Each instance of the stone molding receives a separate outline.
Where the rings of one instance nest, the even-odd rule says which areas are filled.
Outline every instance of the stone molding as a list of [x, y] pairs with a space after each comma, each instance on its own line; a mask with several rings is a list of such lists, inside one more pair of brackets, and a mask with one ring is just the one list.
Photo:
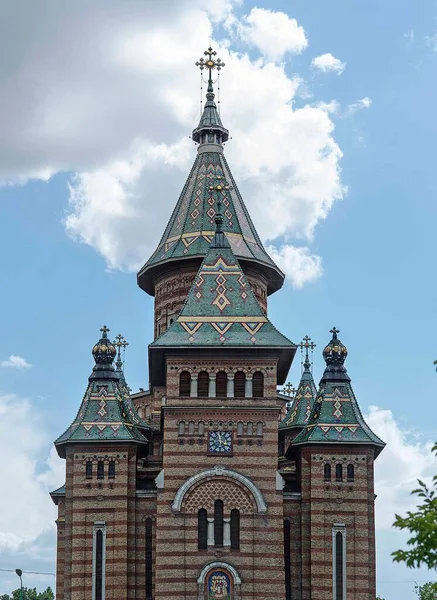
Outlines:
[[248, 489], [254, 498], [258, 509], [258, 513], [263, 514], [267, 513], [267, 505], [260, 490], [258, 488], [250, 479], [240, 473], [222, 466], [216, 466], [211, 469], [205, 470], [192, 476], [184, 482], [177, 492], [172, 505], [173, 512], [177, 513], [181, 512], [182, 503], [185, 496], [190, 489], [195, 485], [206, 479], [214, 477], [226, 477], [237, 481]]

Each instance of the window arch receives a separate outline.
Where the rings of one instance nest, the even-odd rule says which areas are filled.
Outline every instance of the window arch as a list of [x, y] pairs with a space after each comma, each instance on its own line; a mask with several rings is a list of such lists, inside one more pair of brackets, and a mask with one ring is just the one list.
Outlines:
[[258, 371], [254, 373], [253, 378], [253, 397], [264, 397], [264, 376], [262, 372]]
[[207, 549], [207, 532], [208, 526], [207, 513], [206, 509], [202, 508], [198, 511], [198, 549], [201, 550]]
[[104, 463], [103, 461], [99, 461], [97, 464], [97, 479], [103, 479], [104, 477]]
[[192, 435], [194, 434], [195, 426], [194, 421], [189, 421], [188, 428], [188, 432], [191, 436]]
[[235, 550], [239, 550], [240, 546], [240, 512], [236, 509], [231, 510], [230, 527], [231, 549]]
[[92, 461], [87, 461], [86, 464], [86, 477], [87, 479], [91, 479], [93, 476], [93, 465]]
[[239, 371], [235, 374], [234, 383], [234, 394], [235, 398], [244, 398], [245, 396], [245, 387], [246, 377], [244, 372], [243, 371]]
[[352, 464], [348, 464], [347, 469], [347, 480], [351, 482], [355, 481], [354, 480], [354, 465]]
[[191, 376], [189, 372], [187, 371], [183, 371], [180, 373], [179, 380], [179, 393], [180, 397], [189, 397], [190, 395], [191, 381]]
[[109, 462], [108, 469], [108, 478], [111, 479], [115, 479], [116, 468], [116, 464], [114, 460], [110, 460]]
[[185, 433], [185, 423], [184, 421], [180, 421], [179, 424], [179, 430], [178, 428], [179, 435], [184, 435]]
[[258, 422], [257, 425], [257, 433], [256, 431], [257, 436], [262, 436], [263, 434], [263, 424], [262, 422]]
[[247, 425], [247, 435], [253, 435], [253, 424], [252, 422], [248, 422]]
[[198, 434], [201, 436], [203, 436], [205, 432], [205, 425], [203, 421], [199, 421], [198, 426]]
[[243, 435], [244, 428], [243, 423], [244, 422], [239, 421], [237, 425], [237, 435], [239, 436]]
[[201, 371], [198, 376], [198, 397], [208, 397], [209, 393], [209, 375], [207, 371]]
[[324, 480], [327, 481], [331, 481], [331, 465], [328, 463], [327, 462], [324, 466]]
[[342, 481], [343, 479], [343, 468], [341, 464], [337, 464], [336, 467], [336, 481]]
[[226, 372], [222, 371], [217, 372], [216, 381], [216, 396], [219, 397], [226, 397], [227, 395], [227, 376]]
[[345, 577], [345, 531], [339, 531], [334, 529], [334, 550], [335, 554], [334, 563], [334, 596], [335, 600], [345, 600], [345, 590], [346, 586]]
[[214, 542], [215, 546], [223, 546], [223, 532], [224, 528], [223, 511], [223, 501], [219, 499], [214, 502]]

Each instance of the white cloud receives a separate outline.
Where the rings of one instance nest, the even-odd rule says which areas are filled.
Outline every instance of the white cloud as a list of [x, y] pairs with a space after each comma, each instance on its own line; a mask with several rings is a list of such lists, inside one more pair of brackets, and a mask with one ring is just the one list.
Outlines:
[[[0, 399], [0, 455], [8, 459], [0, 461], [0, 480], [4, 483], [3, 492], [0, 496], [0, 545], [1, 553], [8, 551], [18, 551], [22, 544], [32, 545], [32, 542], [45, 532], [53, 528], [56, 511], [48, 495], [49, 490], [62, 484], [65, 476], [64, 471], [65, 467], [52, 451], [48, 459], [45, 453], [50, 442], [43, 430], [43, 422], [28, 400], [12, 395], [2, 395]], [[41, 474], [39, 466], [43, 462], [44, 468]]]
[[284, 245], [278, 248], [272, 246], [268, 246], [267, 251], [279, 267], [285, 273], [292, 285], [296, 288], [300, 288], [305, 284], [313, 281], [319, 278], [323, 274], [322, 261], [319, 256], [311, 255], [307, 247], [297, 247], [289, 245]]
[[426, 44], [430, 47], [432, 51], [437, 52], [437, 31], [434, 35], [425, 37]]
[[328, 72], [337, 72], [338, 75], [341, 75], [344, 71], [346, 67], [346, 63], [335, 57], [330, 53], [325, 53], [325, 54], [318, 56], [313, 59], [311, 63], [312, 67], [320, 70], [325, 73]]
[[259, 49], [262, 54], [269, 59], [274, 60], [281, 60], [286, 53], [300, 54], [307, 46], [308, 40], [304, 28], [297, 23], [296, 19], [289, 17], [286, 13], [255, 7], [251, 11], [238, 26], [239, 33], [243, 40]]
[[390, 410], [385, 410], [371, 405], [368, 415], [364, 419], [375, 433], [388, 444], [375, 462], [375, 489], [377, 494], [376, 511], [376, 527], [387, 535], [393, 524], [395, 513], [403, 515], [409, 510], [413, 509], [418, 503], [417, 497], [411, 495], [411, 491], [417, 487], [417, 478], [431, 483], [432, 476], [437, 473], [437, 460], [431, 449], [433, 445], [432, 441], [419, 441], [412, 433], [401, 428]]
[[348, 105], [347, 110], [346, 108], [345, 114], [346, 116], [350, 116], [361, 110], [370, 108], [372, 104], [372, 100], [368, 97], [363, 97], [363, 98], [356, 101]]
[[0, 366], [4, 368], [8, 368], [25, 369], [30, 368], [33, 366], [28, 363], [25, 359], [19, 356], [15, 355], [10, 355], [8, 359], [0, 362]]

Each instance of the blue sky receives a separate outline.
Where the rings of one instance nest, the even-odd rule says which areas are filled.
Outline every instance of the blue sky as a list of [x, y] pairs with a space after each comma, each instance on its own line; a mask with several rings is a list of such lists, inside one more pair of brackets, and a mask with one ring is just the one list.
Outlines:
[[[0, 344], [0, 415], [0, 449], [10, 454], [11, 443], [16, 456], [1, 473], [11, 491], [0, 502], [1, 568], [54, 571], [53, 510], [45, 489], [62, 483], [62, 467], [50, 453], [52, 441], [71, 421], [80, 402], [92, 364], [91, 348], [103, 323], [127, 338], [126, 375], [131, 388], [147, 387], [147, 347], [152, 335], [152, 300], [136, 286], [135, 265], [147, 259], [159, 237], [195, 157], [195, 149], [188, 138], [198, 116], [198, 77], [193, 64], [211, 38], [227, 64], [222, 76], [222, 120], [233, 136], [225, 151], [243, 197], [264, 240], [279, 256], [291, 282], [269, 300], [269, 315], [282, 332], [298, 343], [307, 333], [316, 343], [314, 374], [319, 379], [323, 368], [320, 352], [334, 324], [349, 349], [347, 365], [358, 400], [372, 427], [388, 442], [376, 472], [378, 498], [378, 589], [386, 600], [414, 599], [412, 580], [434, 580], [436, 574], [412, 571], [391, 563], [390, 554], [405, 538], [390, 529], [393, 514], [412, 507], [408, 493], [417, 477], [429, 477], [437, 470], [429, 452], [429, 442], [436, 440], [435, 407], [437, 376], [432, 362], [436, 358], [436, 185], [435, 172], [437, 36], [437, 2], [422, 0], [420, 4], [370, 1], [226, 3], [218, 0], [207, 9], [200, 3], [165, 3], [153, 12], [141, 2], [92, 4], [81, 2], [63, 12], [44, 1], [37, 9], [25, 0], [0, 8], [3, 30], [0, 75], [3, 138], [0, 142], [0, 214], [2, 334]], [[337, 61], [325, 72], [311, 61], [329, 52]], [[0, 571], [0, 593], [11, 590], [16, 581]], [[7, 366], [10, 356], [21, 356], [31, 367]], [[26, 583], [42, 587], [53, 580], [29, 575]], [[300, 370], [296, 362], [289, 378], [296, 385]], [[186, 36], [198, 24], [199, 40]], [[285, 134], [275, 132], [275, 122]]]

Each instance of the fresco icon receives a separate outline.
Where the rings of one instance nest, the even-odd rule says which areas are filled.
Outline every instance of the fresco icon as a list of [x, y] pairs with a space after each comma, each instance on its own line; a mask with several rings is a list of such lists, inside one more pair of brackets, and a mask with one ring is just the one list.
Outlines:
[[221, 571], [213, 571], [208, 578], [208, 600], [231, 600], [231, 592], [230, 581], [229, 577], [225, 572]]

